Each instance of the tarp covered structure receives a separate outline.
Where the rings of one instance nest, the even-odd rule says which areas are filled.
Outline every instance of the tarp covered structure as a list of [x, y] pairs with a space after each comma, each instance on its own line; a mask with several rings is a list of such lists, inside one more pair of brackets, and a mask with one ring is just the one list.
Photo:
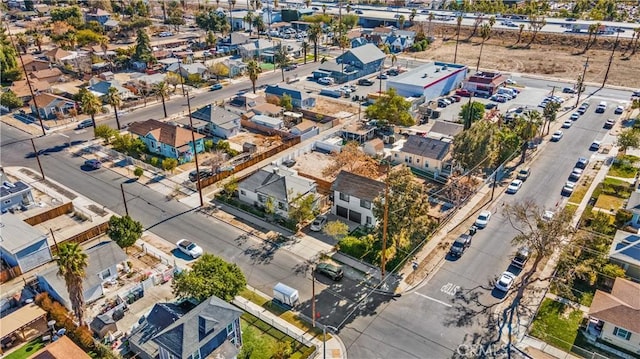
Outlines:
[[0, 327], [0, 340], [5, 338], [26, 327], [40, 319], [46, 316], [46, 312], [36, 304], [30, 303], [1, 319], [2, 323]]

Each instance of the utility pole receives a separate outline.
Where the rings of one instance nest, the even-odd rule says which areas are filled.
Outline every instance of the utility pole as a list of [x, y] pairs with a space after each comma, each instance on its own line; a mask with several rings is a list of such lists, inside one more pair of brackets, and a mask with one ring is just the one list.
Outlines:
[[[5, 23], [6, 29], [13, 48], [14, 48], [20, 61], [28, 88], [29, 88], [30, 93], [36, 112], [36, 116], [39, 122], [43, 135], [46, 136], [46, 131], [34, 93], [33, 88], [22, 57], [19, 50], [15, 44], [14, 40], [7, 22]], [[43, 177], [44, 180], [44, 174]]]
[[125, 194], [123, 187], [123, 186], [122, 182], [120, 185], [123, 201], [125, 209], [125, 212], [126, 216], [129, 216], [128, 208], [126, 199]]
[[57, 242], [53, 231], [52, 228], [50, 228], [50, 232], [57, 252], [59, 253], [59, 249], [58, 244]]
[[184, 96], [186, 95], [187, 100], [188, 114], [189, 119], [190, 123], [190, 128], [192, 140], [193, 152], [195, 161], [196, 169], [196, 173], [197, 187], [199, 195], [200, 207], [204, 205], [202, 192], [201, 179], [199, 168], [199, 164], [198, 160], [194, 129], [192, 116], [191, 112], [190, 101], [190, 95], [185, 91], [184, 84], [184, 80], [182, 76], [182, 72], [181, 61], [179, 61], [179, 70], [180, 74], [182, 91]]
[[33, 139], [30, 139], [34, 153], [35, 154], [38, 166], [39, 167], [42, 178], [42, 180], [46, 180], [41, 163], [39, 158], [39, 154], [37, 150], [36, 149], [35, 144]]
[[603, 88], [605, 85], [608, 79], [610, 68], [612, 64], [614, 57], [615, 51], [618, 45], [618, 41], [620, 32], [616, 32], [616, 37], [612, 50], [609, 60], [606, 72], [604, 78], [601, 88]]
[[552, 89], [551, 95], [549, 96], [553, 97], [555, 95], [555, 91], [557, 86], [555, 85], [547, 85], [547, 87], [551, 87]]
[[583, 66], [583, 71], [582, 75], [578, 84], [578, 90], [577, 99], [575, 107], [579, 106], [582, 90], [584, 86], [583, 84], [585, 79], [586, 73], [586, 69], [587, 71], [589, 61], [589, 57], [587, 57], [585, 62]]
[[461, 24], [461, 19], [458, 18], [457, 21], [457, 37], [455, 47], [454, 58], [453, 63], [456, 63], [457, 59], [457, 55], [460, 32]]
[[385, 182], [384, 206], [383, 223], [382, 245], [381, 262], [381, 282], [384, 281], [385, 274], [386, 260], [386, 251], [388, 223], [389, 199], [388, 197], [389, 193], [389, 185], [388, 181], [390, 166], [388, 166], [387, 179]]
[[315, 271], [313, 268], [311, 273], [312, 279], [312, 327], [316, 327], [315, 321], [316, 313], [315, 315], [316, 309], [316, 305], [315, 307], [316, 302], [315, 297]]

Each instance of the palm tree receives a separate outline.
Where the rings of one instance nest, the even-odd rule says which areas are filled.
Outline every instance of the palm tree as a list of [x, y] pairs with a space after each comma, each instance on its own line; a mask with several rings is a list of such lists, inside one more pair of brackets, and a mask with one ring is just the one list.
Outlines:
[[256, 89], [256, 82], [262, 70], [258, 63], [254, 60], [250, 60], [247, 65], [247, 70], [249, 78], [252, 83], [253, 92], [255, 95]]
[[43, 39], [43, 35], [39, 32], [36, 31], [32, 36], [34, 43], [37, 47], [39, 52], [42, 52]]
[[[489, 25], [490, 29], [491, 28], [495, 25], [496, 21], [496, 18], [493, 16], [491, 16], [488, 21]], [[491, 34], [489, 32], [489, 37], [486, 39], [490, 38]]]
[[557, 117], [557, 111], [559, 110], [560, 106], [557, 102], [551, 101], [544, 107], [543, 112], [543, 118], [546, 126], [542, 126], [544, 131], [544, 127], [546, 127], [546, 134], [548, 135], [550, 131], [550, 128], [551, 122], [555, 121]]
[[165, 102], [170, 96], [170, 91], [169, 86], [165, 81], [161, 81], [153, 86], [152, 90], [155, 95], [160, 97], [162, 102], [164, 114], [164, 118], [168, 117], [167, 114], [166, 106], [166, 102]]
[[102, 111], [102, 103], [98, 97], [87, 89], [83, 89], [83, 92], [80, 99], [81, 102], [80, 107], [84, 113], [90, 115], [93, 124], [94, 130], [96, 126], [95, 115]]
[[409, 16], [409, 20], [412, 24], [414, 20], [417, 15], [417, 11], [416, 9], [412, 9], [410, 14]]
[[264, 31], [265, 27], [264, 21], [261, 15], [256, 15], [253, 20], [253, 25], [256, 29], [258, 33], [258, 40], [260, 37], [260, 32], [263, 31]]
[[406, 21], [406, 19], [404, 15], [400, 15], [398, 18], [398, 22], [400, 29], [403, 29], [404, 27], [404, 25]]
[[597, 29], [596, 24], [590, 24], [588, 28], [588, 39], [586, 43], [586, 45], [583, 51], [583, 52], [587, 52], [591, 45], [591, 40], [593, 35], [596, 31]]
[[350, 4], [347, 4], [346, 8], [345, 8], [348, 15], [350, 13], [352, 9]]
[[68, 242], [60, 245], [59, 248], [57, 263], [58, 267], [58, 275], [64, 278], [72, 308], [80, 326], [84, 326], [84, 320], [83, 318], [85, 309], [84, 306], [83, 279], [86, 275], [87, 260], [88, 256], [83, 252], [81, 247], [76, 243]]
[[327, 15], [326, 14], [327, 7], [325, 3], [324, 5], [323, 3], [322, 8], [323, 15]]
[[456, 42], [455, 46], [454, 59], [453, 63], [456, 63], [457, 59], [458, 43], [459, 45], [460, 31], [461, 27], [462, 17], [463, 16], [459, 15], [456, 20], [457, 22], [457, 27]]
[[28, 47], [29, 43], [29, 41], [25, 33], [19, 33], [15, 35], [15, 38], [18, 46], [24, 54], [27, 54]]
[[113, 109], [118, 130], [121, 130], [121, 128], [119, 120], [118, 109], [122, 104], [122, 99], [118, 91], [115, 87], [110, 87], [107, 94], [105, 95], [105, 99], [107, 103], [111, 105]]
[[310, 46], [308, 42], [304, 41], [301, 46], [302, 46], [302, 48], [304, 56], [304, 63], [306, 66], [307, 62], [307, 55], [308, 51], [310, 48]]
[[289, 55], [285, 46], [281, 44], [280, 45], [275, 55], [275, 64], [280, 67], [282, 75], [282, 81], [286, 80], [285, 79], [284, 74], [284, 69], [290, 64]]
[[518, 117], [519, 121], [516, 125], [516, 131], [523, 142], [521, 150], [522, 150], [521, 158], [520, 163], [524, 163], [525, 159], [529, 141], [535, 138], [539, 127], [541, 123], [541, 114], [537, 111], [533, 110], [531, 111], [527, 111], [524, 115], [524, 117]]
[[476, 73], [479, 69], [484, 44], [489, 37], [490, 36], [491, 28], [488, 24], [483, 24], [480, 30], [480, 32], [482, 39], [480, 50], [479, 54], [476, 69]]
[[313, 42], [314, 44], [314, 62], [318, 62], [318, 42], [320, 38], [320, 34], [322, 33], [322, 29], [319, 23], [312, 23], [309, 27], [308, 34], [309, 40]]
[[253, 20], [253, 15], [251, 11], [248, 11], [244, 18], [243, 17], [243, 21], [249, 24], [249, 31], [252, 32]]

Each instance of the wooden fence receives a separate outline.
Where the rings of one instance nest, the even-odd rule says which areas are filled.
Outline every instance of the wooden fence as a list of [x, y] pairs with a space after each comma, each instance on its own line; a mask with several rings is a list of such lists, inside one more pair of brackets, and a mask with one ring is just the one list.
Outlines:
[[300, 136], [296, 136], [278, 146], [257, 154], [248, 160], [237, 165], [230, 171], [226, 171], [218, 173], [212, 176], [200, 181], [199, 185], [203, 188], [218, 182], [239, 172], [254, 165], [279, 153], [301, 142]]
[[21, 269], [20, 271], [19, 265], [15, 267], [9, 268], [1, 271], [0, 274], [0, 283], [4, 283], [22, 274]]
[[242, 127], [264, 134], [271, 136], [276, 135], [280, 136], [285, 141], [295, 137], [295, 136], [288, 132], [277, 129], [274, 129], [270, 127], [258, 124], [248, 120], [241, 119], [241, 123]]
[[[57, 245], [64, 243], [70, 242], [79, 244], [89, 240], [106, 233], [109, 226], [109, 222], [104, 222], [75, 235], [63, 240], [63, 241], [57, 243]], [[52, 255], [56, 255], [58, 250], [57, 246], [53, 245], [51, 248]]]
[[322, 194], [327, 196], [331, 194], [331, 189], [333, 182], [330, 182], [320, 178], [315, 177], [315, 176], [300, 172], [297, 173], [302, 177], [304, 177], [312, 180], [316, 182], [317, 186], [318, 193]]
[[337, 119], [336, 117], [326, 115], [308, 110], [302, 109], [296, 109], [296, 111], [298, 111], [303, 114], [303, 117], [319, 123], [324, 124], [330, 122], [331, 122]]
[[38, 214], [32, 217], [26, 219], [23, 221], [29, 224], [29, 225], [34, 226], [49, 220], [74, 211], [74, 207], [72, 202], [68, 202], [59, 206]]

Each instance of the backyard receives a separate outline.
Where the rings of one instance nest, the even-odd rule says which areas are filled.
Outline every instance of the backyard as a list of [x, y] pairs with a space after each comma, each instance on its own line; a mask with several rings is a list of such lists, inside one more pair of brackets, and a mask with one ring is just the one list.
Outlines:
[[36, 352], [45, 346], [45, 342], [42, 342], [41, 338], [37, 338], [25, 344], [17, 350], [9, 354], [4, 357], [6, 359], [26, 359], [32, 356]]

